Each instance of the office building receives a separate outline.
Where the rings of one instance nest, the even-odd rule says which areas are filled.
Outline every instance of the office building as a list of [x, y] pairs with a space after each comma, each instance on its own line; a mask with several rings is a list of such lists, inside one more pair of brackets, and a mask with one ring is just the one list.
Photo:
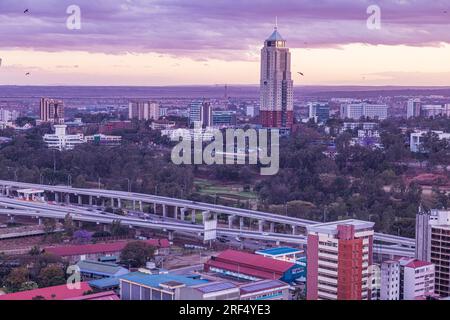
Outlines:
[[203, 127], [208, 127], [212, 125], [212, 108], [210, 103], [206, 101], [201, 101], [197, 100], [192, 102], [189, 107], [189, 122], [190, 126], [192, 126], [196, 123], [200, 124]]
[[60, 151], [65, 150], [73, 150], [77, 146], [85, 143], [84, 134], [76, 134], [70, 135], [66, 133], [67, 125], [55, 125], [55, 134], [45, 134], [43, 137], [44, 142], [47, 146], [47, 147], [51, 149], [55, 149]]
[[311, 103], [308, 103], [309, 115], [309, 119], [315, 120], [314, 121], [314, 122], [319, 123], [325, 123], [330, 117], [330, 107], [328, 103], [313, 102], [309, 102]]
[[374, 223], [356, 220], [344, 220], [335, 222], [317, 224], [307, 228], [308, 235], [307, 242], [307, 300], [369, 300], [371, 295], [369, 282], [373, 248]]
[[387, 105], [380, 105], [364, 103], [358, 104], [345, 104], [341, 105], [340, 112], [341, 119], [351, 119], [358, 120], [362, 118], [367, 118], [374, 119], [383, 120], [387, 119], [388, 115], [388, 109]]
[[231, 127], [236, 125], [236, 112], [232, 111], [213, 111], [212, 114], [212, 126], [222, 128], [227, 127]]
[[423, 142], [425, 137], [429, 134], [435, 134], [438, 140], [450, 140], [450, 133], [446, 133], [442, 131], [435, 131], [419, 130], [415, 130], [417, 131], [411, 133], [410, 138], [410, 151], [416, 153], [426, 153], [427, 151], [423, 146]]
[[426, 118], [433, 118], [437, 117], [442, 116], [450, 117], [450, 104], [440, 104], [436, 105], [423, 105], [421, 108], [421, 115]]
[[407, 103], [407, 116], [408, 120], [410, 118], [419, 117], [421, 114], [421, 100], [419, 99], [409, 99]]
[[40, 119], [39, 119], [41, 123], [45, 123], [49, 122], [55, 124], [64, 124], [64, 102], [60, 100], [51, 99], [45, 98], [41, 98], [40, 103]]
[[146, 120], [144, 121], [151, 120], [158, 120], [160, 117], [160, 113], [159, 104], [154, 102], [142, 101], [137, 101], [135, 102], [130, 102], [129, 105], [129, 116], [128, 114], [129, 119]]
[[293, 124], [293, 83], [291, 73], [291, 54], [286, 46], [286, 42], [279, 33], [276, 25], [271, 36], [265, 41], [264, 46], [261, 51], [260, 108], [260, 119], [262, 127], [271, 128], [291, 128]]
[[90, 143], [98, 145], [109, 146], [118, 146], [120, 145], [122, 141], [122, 137], [120, 136], [109, 135], [99, 134], [89, 136], [85, 136], [85, 142]]

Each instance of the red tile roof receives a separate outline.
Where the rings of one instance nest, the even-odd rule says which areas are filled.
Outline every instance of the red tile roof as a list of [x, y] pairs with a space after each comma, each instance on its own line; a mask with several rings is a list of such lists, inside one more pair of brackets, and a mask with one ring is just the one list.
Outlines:
[[[87, 254], [97, 254], [119, 252], [125, 247], [128, 241], [118, 241], [116, 242], [104, 243], [98, 244], [76, 245], [63, 246], [55, 247], [48, 247], [44, 249], [46, 253], [47, 252], [52, 253], [59, 256], [73, 256]], [[166, 248], [170, 246], [169, 240], [165, 239], [151, 239], [144, 241], [149, 244], [158, 248]]]
[[242, 273], [265, 279], [273, 279], [280, 278], [284, 273], [294, 266], [294, 264], [289, 262], [281, 261], [254, 254], [232, 250], [226, 250], [218, 255], [217, 257], [210, 259], [207, 263], [207, 265], [229, 270], [232, 271], [238, 271]]
[[416, 260], [413, 260], [407, 264], [406, 263], [405, 267], [414, 268], [418, 268], [426, 266], [432, 265], [432, 263], [420, 260], [414, 259]]
[[75, 297], [82, 296], [86, 292], [92, 290], [87, 282], [80, 282], [80, 289], [71, 289], [65, 284], [63, 285], [44, 288], [20, 292], [3, 295], [0, 296], [0, 300], [33, 300], [34, 297], [41, 296], [48, 300], [63, 300]]
[[120, 300], [118, 296], [116, 295], [114, 291], [105, 291], [107, 292], [102, 292], [93, 294], [80, 296], [67, 299], [64, 300]]

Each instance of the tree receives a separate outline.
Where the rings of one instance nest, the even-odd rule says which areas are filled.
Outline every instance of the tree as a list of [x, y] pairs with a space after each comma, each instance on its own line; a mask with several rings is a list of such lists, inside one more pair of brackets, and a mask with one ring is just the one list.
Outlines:
[[148, 261], [154, 257], [155, 248], [145, 242], [141, 241], [134, 241], [128, 243], [122, 251], [120, 257], [121, 261], [127, 264], [132, 267], [140, 267], [144, 265]]
[[46, 236], [52, 233], [56, 230], [56, 223], [55, 219], [44, 219], [43, 226], [44, 224], [44, 231], [46, 234]]
[[29, 279], [29, 273], [27, 269], [23, 267], [22, 268], [18, 268], [12, 269], [8, 276], [7, 277], [5, 283], [8, 290], [8, 291], [12, 292], [16, 292], [20, 290], [23, 283], [27, 282]]
[[26, 291], [33, 290], [38, 288], [38, 284], [36, 282], [32, 281], [27, 281], [22, 284], [19, 290], [20, 291]]
[[92, 238], [92, 233], [86, 230], [78, 230], [73, 234], [73, 238], [76, 243], [81, 244], [85, 244], [90, 242]]
[[34, 246], [30, 249], [29, 254], [32, 256], [37, 256], [41, 254], [41, 248], [40, 250], [39, 246]]
[[64, 229], [67, 236], [72, 236], [75, 230], [75, 228], [73, 220], [70, 214], [68, 213], [67, 213], [64, 220]]
[[60, 285], [65, 283], [65, 278], [63, 269], [57, 265], [47, 265], [49, 266], [42, 268], [38, 276], [38, 283], [40, 288]]
[[128, 230], [124, 227], [122, 225], [120, 220], [114, 220], [111, 224], [111, 235], [114, 236], [122, 236], [127, 234], [128, 232]]

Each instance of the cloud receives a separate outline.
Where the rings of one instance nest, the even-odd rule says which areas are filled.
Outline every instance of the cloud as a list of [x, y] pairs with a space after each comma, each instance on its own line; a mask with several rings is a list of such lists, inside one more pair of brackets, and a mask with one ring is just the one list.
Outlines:
[[[3, 49], [29, 49], [50, 51], [77, 50], [115, 54], [152, 52], [179, 57], [189, 57], [199, 61], [212, 59], [231, 60], [255, 60], [254, 53], [258, 51], [266, 37], [270, 35], [276, 15], [278, 17], [280, 33], [288, 40], [288, 45], [293, 48], [335, 47], [352, 43], [423, 46], [437, 46], [444, 42], [450, 44], [450, 13], [450, 7], [447, 0], [381, 0], [377, 1], [331, 0], [208, 0], [77, 0], [76, 4], [81, 8], [81, 30], [66, 29], [67, 7], [73, 4], [74, 0], [1, 0], [0, 5], [0, 37]], [[370, 30], [366, 27], [367, 7], [375, 2], [381, 7], [381, 30]], [[31, 14], [23, 14], [24, 8], [29, 8]]]

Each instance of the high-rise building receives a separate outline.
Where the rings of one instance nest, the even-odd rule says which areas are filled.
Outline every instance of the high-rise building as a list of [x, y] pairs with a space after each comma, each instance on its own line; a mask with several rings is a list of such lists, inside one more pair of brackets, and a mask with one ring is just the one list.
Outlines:
[[308, 103], [309, 113], [309, 119], [313, 119], [316, 123], [323, 123], [327, 121], [330, 117], [330, 107], [328, 103], [313, 102], [309, 102], [311, 103]]
[[416, 256], [434, 264], [435, 266], [435, 293], [445, 297], [450, 297], [450, 211], [438, 210], [432, 210], [429, 212], [420, 211], [416, 217]]
[[56, 124], [64, 124], [64, 103], [62, 100], [58, 100], [45, 98], [41, 98], [40, 105], [40, 122], [48, 122]]
[[291, 75], [291, 54], [286, 46], [286, 42], [279, 33], [276, 26], [271, 36], [265, 42], [264, 46], [261, 51], [261, 68], [260, 91], [260, 120], [263, 127], [270, 128], [291, 128], [293, 123], [293, 83]]
[[159, 104], [154, 102], [144, 102], [141, 101], [137, 102], [130, 102], [129, 105], [129, 119], [146, 120], [157, 120], [161, 117], [160, 116]]
[[373, 248], [374, 223], [356, 220], [339, 221], [308, 226], [307, 251], [307, 300], [369, 300], [371, 295], [370, 288], [370, 282]]
[[20, 116], [20, 112], [16, 110], [9, 110], [1, 108], [0, 111], [0, 122], [12, 122], [16, 120]]
[[189, 124], [191, 125], [195, 123], [199, 124], [203, 127], [208, 127], [212, 125], [212, 108], [210, 103], [206, 101], [202, 101], [198, 100], [192, 102], [189, 107]]
[[381, 300], [400, 300], [400, 265], [399, 261], [395, 260], [387, 260], [382, 263], [381, 268], [381, 273], [380, 296]]
[[407, 105], [407, 116], [408, 120], [410, 118], [419, 117], [421, 114], [421, 100], [419, 99], [409, 99]]
[[388, 115], [388, 105], [380, 105], [364, 103], [359, 104], [345, 104], [341, 105], [340, 111], [340, 115], [341, 119], [350, 119], [359, 120], [361, 117], [366, 118], [383, 120], [387, 119]]

